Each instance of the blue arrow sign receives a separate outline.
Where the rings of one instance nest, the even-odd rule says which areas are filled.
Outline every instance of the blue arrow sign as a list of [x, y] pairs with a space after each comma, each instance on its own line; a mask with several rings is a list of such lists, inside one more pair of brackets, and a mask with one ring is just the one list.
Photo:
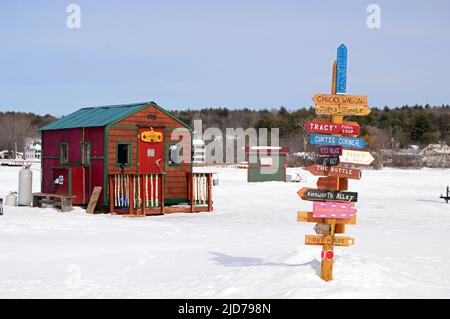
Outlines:
[[327, 135], [315, 134], [310, 134], [310, 143], [318, 145], [328, 145], [341, 146], [349, 148], [356, 148], [361, 149], [365, 147], [365, 140], [362, 138], [358, 138], [338, 136]]
[[336, 93], [345, 93], [346, 91], [347, 68], [347, 47], [343, 44], [342, 44], [338, 47], [337, 51], [336, 70]]

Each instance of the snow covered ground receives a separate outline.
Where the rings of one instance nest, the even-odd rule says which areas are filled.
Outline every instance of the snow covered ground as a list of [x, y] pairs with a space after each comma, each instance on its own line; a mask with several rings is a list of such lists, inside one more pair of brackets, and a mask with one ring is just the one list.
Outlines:
[[[272, 182], [247, 184], [245, 169], [216, 168], [220, 183], [214, 190], [214, 213], [178, 214], [133, 219], [124, 217], [107, 215], [88, 215], [80, 207], [69, 213], [60, 213], [50, 209], [5, 206], [5, 215], [0, 217], [0, 298], [20, 297], [93, 298], [111, 297], [158, 298], [369, 298], [450, 298], [450, 205], [438, 198], [450, 181], [450, 170], [437, 169], [364, 171], [362, 181], [349, 181], [349, 189], [359, 192], [357, 225], [347, 227], [347, 235], [356, 239], [356, 246], [337, 247], [335, 251], [334, 280], [327, 283], [319, 279], [321, 246], [304, 246], [304, 234], [314, 234], [312, 223], [296, 223], [296, 210], [311, 210], [311, 202], [301, 201], [295, 191], [304, 186], [314, 186], [316, 178], [306, 172], [307, 183], [286, 183]], [[4, 196], [8, 191], [17, 189], [18, 168], [0, 167], [0, 195]], [[34, 191], [39, 191], [39, 170], [34, 170]]]

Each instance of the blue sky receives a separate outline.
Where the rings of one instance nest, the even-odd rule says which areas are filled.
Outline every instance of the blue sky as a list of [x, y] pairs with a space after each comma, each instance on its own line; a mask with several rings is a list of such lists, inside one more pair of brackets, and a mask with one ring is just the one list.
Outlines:
[[[17, 110], [64, 115], [81, 107], [145, 101], [154, 101], [168, 109], [178, 109], [207, 107], [254, 108], [286, 106], [289, 110], [312, 105], [311, 97], [316, 93], [329, 93], [332, 61], [339, 43], [345, 43], [349, 50], [347, 90], [349, 94], [369, 95], [370, 106], [414, 104], [450, 104], [449, 76], [450, 72], [450, 1], [434, 1], [247, 1], [243, 0], [203, 1], [84, 0], [12, 1], [1, 2], [0, 21], [0, 110]], [[366, 27], [367, 5], [375, 3], [381, 7], [381, 29], [370, 29]], [[81, 6], [81, 29], [66, 28], [67, 5], [75, 3]]]

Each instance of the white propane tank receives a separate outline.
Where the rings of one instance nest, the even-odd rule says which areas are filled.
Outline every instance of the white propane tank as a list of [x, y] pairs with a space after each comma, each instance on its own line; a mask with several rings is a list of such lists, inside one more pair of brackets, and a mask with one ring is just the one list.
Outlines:
[[5, 205], [10, 206], [17, 206], [17, 198], [16, 193], [11, 192], [6, 196], [5, 201]]
[[23, 166], [21, 170], [19, 172], [19, 180], [18, 201], [18, 205], [21, 206], [29, 206], [31, 205], [32, 195], [32, 173], [29, 166]]

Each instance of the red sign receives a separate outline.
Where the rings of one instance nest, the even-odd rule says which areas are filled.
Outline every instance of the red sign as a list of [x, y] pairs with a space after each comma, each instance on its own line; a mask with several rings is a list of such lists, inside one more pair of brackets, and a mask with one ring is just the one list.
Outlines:
[[319, 151], [319, 155], [324, 156], [338, 156], [342, 155], [343, 146], [320, 146]]
[[360, 135], [360, 126], [355, 122], [344, 122], [344, 124], [336, 124], [329, 122], [321, 120], [315, 120], [306, 123], [305, 126], [306, 130], [311, 133], [333, 134], [348, 135]]

